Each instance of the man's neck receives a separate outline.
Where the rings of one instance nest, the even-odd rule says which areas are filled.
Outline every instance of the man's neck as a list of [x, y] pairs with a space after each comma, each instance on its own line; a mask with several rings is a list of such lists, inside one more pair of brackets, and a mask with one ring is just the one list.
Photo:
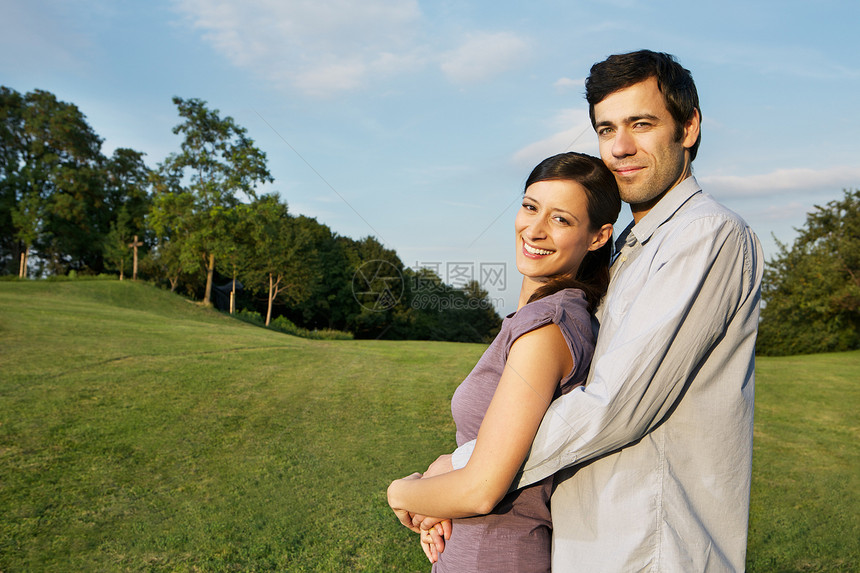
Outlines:
[[633, 217], [634, 223], [638, 224], [639, 222], [669, 191], [677, 185], [677, 183], [659, 195], [651, 200], [643, 203], [635, 204], [630, 204], [631, 212]]
[[646, 216], [651, 209], [658, 204], [660, 200], [673, 189], [692, 175], [692, 170], [688, 162], [682, 172], [672, 185], [670, 185], [667, 189], [651, 200], [637, 204], [630, 204], [631, 212], [633, 217], [634, 223], [638, 224], [640, 220]]

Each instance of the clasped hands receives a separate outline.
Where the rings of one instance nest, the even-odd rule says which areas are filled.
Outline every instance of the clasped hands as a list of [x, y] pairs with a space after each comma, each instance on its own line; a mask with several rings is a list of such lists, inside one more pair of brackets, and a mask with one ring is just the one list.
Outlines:
[[[451, 519], [431, 517], [413, 513], [403, 509], [391, 506], [393, 511], [402, 525], [419, 534], [422, 549], [430, 562], [435, 563], [438, 559], [439, 554], [444, 551], [446, 540], [450, 539], [452, 528]], [[443, 455], [433, 462], [423, 474], [417, 472], [403, 478], [405, 480], [427, 478], [449, 472], [453, 469], [450, 455]]]

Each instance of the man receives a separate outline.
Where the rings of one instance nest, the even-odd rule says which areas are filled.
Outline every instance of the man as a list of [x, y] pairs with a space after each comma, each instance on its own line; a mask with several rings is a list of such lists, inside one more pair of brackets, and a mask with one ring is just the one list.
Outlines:
[[[759, 242], [744, 221], [701, 191], [690, 169], [700, 141], [700, 113], [697, 92], [690, 73], [667, 54], [643, 51], [613, 56], [593, 66], [586, 82], [586, 96], [602, 159], [615, 175], [624, 201], [631, 205], [634, 221], [619, 237], [609, 290], [597, 317], [601, 328], [587, 384], [556, 400], [548, 409], [515, 488], [556, 473], [556, 488], [552, 497], [553, 537], [553, 571], [743, 571], [745, 562], [752, 452], [754, 351], [759, 311], [762, 256]], [[453, 453], [453, 467], [464, 467], [472, 443]]]

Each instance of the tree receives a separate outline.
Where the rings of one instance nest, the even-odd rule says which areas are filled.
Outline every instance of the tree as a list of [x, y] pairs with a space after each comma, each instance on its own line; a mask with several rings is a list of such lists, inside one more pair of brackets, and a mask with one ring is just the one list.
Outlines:
[[[209, 305], [216, 259], [230, 234], [228, 213], [240, 204], [240, 195], [254, 199], [256, 184], [273, 180], [267, 168], [265, 154], [256, 147], [244, 128], [237, 125], [231, 117], [220, 118], [218, 110], [209, 110], [203, 100], [173, 97], [173, 101], [184, 121], [172, 130], [184, 137], [180, 152], [172, 154], [158, 168], [156, 191], [158, 195], [153, 204], [153, 223], [162, 231], [172, 227], [183, 232], [173, 234], [170, 240], [181, 241], [180, 247], [183, 270], [189, 271], [189, 265], [194, 264], [206, 271], [206, 281], [203, 302]], [[188, 205], [189, 209], [183, 212], [176, 211], [176, 203]], [[164, 208], [166, 213], [156, 212]]]
[[252, 234], [252, 218], [251, 207], [245, 204], [241, 204], [231, 209], [221, 209], [213, 211], [212, 215], [217, 220], [212, 223], [219, 231], [216, 235], [213, 250], [216, 254], [217, 270], [222, 274], [231, 278], [232, 284], [229, 305], [230, 314], [235, 313], [235, 305], [238, 277], [252, 267], [254, 259], [254, 244]]
[[26, 276], [31, 248], [38, 252], [40, 263], [56, 274], [70, 269], [99, 271], [102, 263], [100, 250], [92, 245], [100, 245], [109, 228], [109, 219], [104, 208], [103, 157], [100, 151], [101, 140], [87, 123], [85, 117], [74, 104], [59, 101], [50, 92], [35, 90], [23, 96], [10, 88], [0, 87], [0, 204], [3, 210], [0, 246], [7, 269], [12, 259], [19, 263], [19, 275]]
[[[19, 171], [22, 159], [23, 109], [23, 97], [17, 91], [0, 85], [0, 274], [23, 273], [22, 269], [26, 267], [26, 255], [22, 252], [19, 231], [21, 224], [27, 225], [27, 221], [16, 221], [14, 213], [19, 202], [23, 184]], [[30, 245], [34, 237], [28, 233], [27, 241]]]
[[490, 343], [500, 329], [502, 320], [494, 308], [488, 291], [482, 288], [477, 281], [472, 280], [462, 287], [462, 291], [465, 302], [461, 314], [462, 322], [468, 325], [475, 338], [469, 341]]
[[106, 267], [110, 269], [119, 271], [120, 280], [123, 280], [125, 273], [129, 267], [129, 262], [132, 257], [132, 253], [129, 250], [128, 244], [133, 234], [130, 229], [130, 222], [131, 218], [127, 209], [123, 207], [115, 221], [111, 222], [110, 230], [104, 240], [103, 247], [103, 251]]
[[105, 168], [106, 187], [105, 192], [105, 204], [114, 222], [124, 209], [128, 217], [127, 224], [132, 234], [143, 236], [146, 229], [145, 218], [151, 207], [151, 196], [149, 191], [151, 186], [151, 171], [146, 165], [143, 159], [144, 153], [127, 148], [117, 148], [111, 157], [106, 161]]
[[458, 288], [445, 284], [433, 269], [421, 268], [416, 270], [408, 269], [406, 273], [410, 316], [410, 328], [407, 337], [411, 338], [465, 342], [489, 343], [499, 331], [501, 324], [501, 319], [493, 306], [488, 292], [482, 288], [478, 282], [473, 280]]
[[187, 261], [183, 259], [184, 252], [190, 250], [187, 246], [192, 230], [195, 225], [194, 196], [180, 186], [180, 171], [172, 170], [169, 165], [163, 164], [150, 174], [153, 192], [151, 209], [146, 218], [148, 229], [152, 231], [153, 244], [148, 254], [146, 266], [155, 270], [161, 277], [169, 280], [171, 293], [175, 291], [179, 283], [180, 277], [190, 269], [198, 271], [200, 266], [196, 254], [192, 253], [191, 260]]
[[260, 198], [251, 205], [250, 233], [254, 251], [253, 265], [246, 275], [246, 281], [251, 291], [267, 293], [267, 310], [265, 324], [270, 324], [274, 299], [280, 295], [291, 303], [299, 303], [308, 297], [319, 278], [319, 269], [314, 245], [311, 240], [311, 233], [306, 232], [310, 220], [304, 217], [295, 218], [289, 215], [287, 206], [271, 194]]
[[358, 241], [351, 241], [346, 251], [350, 260], [351, 289], [353, 298], [359, 305], [356, 312], [347, 317], [347, 328], [354, 333], [357, 338], [408, 338], [410, 313], [403, 295], [405, 291], [404, 266], [395, 251], [387, 248], [374, 237], [368, 236]]
[[151, 204], [151, 198], [148, 192], [150, 185], [150, 172], [143, 160], [143, 153], [125, 148], [118, 148], [105, 164], [105, 204], [111, 219], [108, 233], [104, 240], [103, 252], [106, 268], [119, 271], [121, 281], [128, 267], [128, 263], [133, 259], [133, 252], [128, 245], [137, 237], [145, 237], [146, 227], [145, 219]]
[[791, 247], [777, 241], [779, 252], [766, 266], [762, 289], [763, 307], [757, 347], [759, 354], [777, 355], [840, 351], [860, 348], [860, 190], [845, 191], [843, 199], [832, 201], [808, 214], [805, 227], [798, 230], [799, 234]]

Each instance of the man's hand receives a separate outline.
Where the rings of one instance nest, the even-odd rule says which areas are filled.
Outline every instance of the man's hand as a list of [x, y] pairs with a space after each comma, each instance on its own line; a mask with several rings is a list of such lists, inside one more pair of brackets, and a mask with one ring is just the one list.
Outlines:
[[453, 471], [452, 458], [452, 454], [446, 454], [440, 456], [431, 464], [423, 475], [423, 477], [432, 477]]

